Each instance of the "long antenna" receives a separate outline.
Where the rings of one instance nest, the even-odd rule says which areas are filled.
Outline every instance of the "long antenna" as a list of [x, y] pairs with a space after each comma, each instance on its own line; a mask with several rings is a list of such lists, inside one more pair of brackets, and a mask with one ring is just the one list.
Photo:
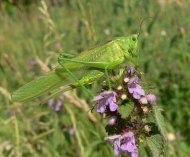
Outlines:
[[145, 21], [149, 19], [153, 19], [153, 17], [147, 17], [143, 19], [142, 18], [140, 25], [138, 33], [138, 39], [141, 34], [142, 32], [142, 25]]

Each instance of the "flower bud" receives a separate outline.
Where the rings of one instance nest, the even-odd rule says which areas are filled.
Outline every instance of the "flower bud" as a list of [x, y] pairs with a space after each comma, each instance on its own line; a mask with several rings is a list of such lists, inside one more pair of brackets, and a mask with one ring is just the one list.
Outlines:
[[156, 96], [153, 94], [148, 94], [147, 96], [146, 94], [146, 99], [147, 99], [149, 103], [155, 103], [156, 101]]
[[126, 100], [127, 99], [127, 95], [126, 94], [122, 94], [121, 97], [122, 100]]
[[104, 113], [102, 113], [102, 117], [105, 118], [106, 118], [106, 114]]
[[148, 104], [147, 98], [145, 97], [141, 97], [139, 101], [141, 104]]
[[122, 90], [123, 88], [120, 84], [117, 88], [117, 90]]
[[125, 77], [124, 80], [125, 83], [128, 83], [130, 79], [127, 77]]
[[126, 68], [128, 76], [129, 75], [134, 75], [132, 74], [136, 71], [135, 70], [134, 66], [130, 66]]
[[49, 107], [50, 106], [53, 106], [54, 102], [54, 99], [50, 99], [48, 102]]
[[149, 111], [148, 107], [146, 106], [140, 108], [142, 109], [144, 114], [147, 114]]
[[108, 124], [111, 125], [115, 125], [116, 123], [117, 118], [114, 116], [112, 118], [111, 116], [108, 120]]
[[172, 142], [173, 141], [176, 139], [175, 134], [171, 133], [170, 131], [167, 135], [168, 141]]
[[151, 127], [147, 125], [145, 125], [144, 128], [145, 131], [149, 133], [151, 131]]

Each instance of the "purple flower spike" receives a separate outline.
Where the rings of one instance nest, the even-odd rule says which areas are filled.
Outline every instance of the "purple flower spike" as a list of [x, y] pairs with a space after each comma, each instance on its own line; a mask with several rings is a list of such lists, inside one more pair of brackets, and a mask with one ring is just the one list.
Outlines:
[[62, 104], [63, 103], [59, 100], [58, 99], [56, 106], [55, 105], [55, 110], [56, 112], [60, 111]]
[[137, 148], [135, 142], [135, 138], [133, 132], [130, 131], [128, 132], [123, 135], [119, 135], [109, 136], [104, 139], [110, 141], [113, 143], [114, 150], [114, 154], [117, 156], [121, 154], [123, 152], [127, 152], [129, 156], [130, 157], [138, 157], [138, 153]]
[[117, 110], [118, 106], [116, 103], [116, 93], [112, 91], [106, 91], [101, 93], [92, 100], [94, 102], [98, 102], [97, 106], [96, 107], [96, 111], [100, 113], [104, 113], [106, 109], [106, 108], [108, 105], [111, 112], [112, 110], [112, 112]]
[[156, 101], [156, 96], [153, 94], [150, 94], [146, 95], [146, 97], [148, 101], [148, 102], [153, 103], [157, 102]]

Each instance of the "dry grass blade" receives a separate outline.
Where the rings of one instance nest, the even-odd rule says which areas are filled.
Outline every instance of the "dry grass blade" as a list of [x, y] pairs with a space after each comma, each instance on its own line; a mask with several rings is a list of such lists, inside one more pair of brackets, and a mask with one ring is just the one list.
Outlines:
[[2, 87], [0, 87], [0, 93], [5, 96], [8, 100], [11, 100], [11, 95], [7, 90]]
[[78, 107], [81, 108], [86, 112], [88, 112], [88, 115], [89, 119], [96, 123], [98, 122], [98, 121], [94, 115], [90, 112], [89, 113], [90, 109], [88, 105], [85, 100], [78, 97], [74, 91], [69, 91], [65, 93], [64, 92], [65, 97], [72, 103]]

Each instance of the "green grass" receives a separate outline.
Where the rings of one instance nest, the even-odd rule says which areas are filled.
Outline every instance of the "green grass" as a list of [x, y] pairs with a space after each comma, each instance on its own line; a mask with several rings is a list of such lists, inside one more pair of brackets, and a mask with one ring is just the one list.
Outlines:
[[[38, 58], [44, 63], [55, 66], [57, 57], [60, 51], [54, 47], [57, 42], [61, 43], [63, 51], [77, 54], [83, 50], [104, 42], [118, 36], [124, 36], [141, 31], [139, 46], [139, 60], [140, 68], [144, 73], [144, 80], [154, 87], [151, 91], [157, 94], [158, 100], [158, 104], [164, 108], [164, 115], [168, 123], [168, 131], [175, 134], [176, 139], [168, 144], [168, 148], [166, 151], [166, 156], [186, 157], [190, 155], [190, 136], [189, 132], [190, 126], [190, 85], [189, 81], [190, 75], [189, 69], [190, 59], [190, 31], [189, 33], [190, 21], [189, 16], [190, 12], [189, 8], [190, 4], [188, 1], [166, 1], [162, 3], [158, 0], [154, 1], [150, 0], [138, 1], [140, 0], [98, 0], [94, 1], [90, 0], [73, 0], [61, 6], [50, 6], [48, 11], [55, 25], [47, 24], [47, 17], [43, 19], [44, 15], [40, 12], [37, 6], [30, 6], [27, 11], [10, 6], [11, 14], [7, 12], [3, 3], [0, 13], [0, 90], [0, 156], [4, 157], [19, 156], [39, 156], [58, 157], [69, 156], [73, 157], [78, 156], [106, 157], [110, 156], [114, 156], [111, 144], [107, 143], [103, 140], [106, 135], [104, 128], [100, 126], [106, 123], [98, 114], [93, 113], [100, 123], [91, 121], [84, 108], [78, 108], [75, 103], [66, 98], [61, 112], [57, 113], [52, 110], [48, 105], [40, 105], [40, 100], [20, 104], [9, 101], [9, 94], [25, 83], [44, 73], [43, 67], [38, 64], [31, 68], [28, 63], [31, 59]], [[87, 101], [90, 107], [92, 105], [85, 92], [79, 92], [78, 97]], [[68, 135], [68, 129], [76, 123], [77, 133], [73, 135]], [[144, 21], [140, 30], [141, 20], [148, 17], [153, 17]], [[97, 84], [93, 86], [94, 91], [97, 91]]]

